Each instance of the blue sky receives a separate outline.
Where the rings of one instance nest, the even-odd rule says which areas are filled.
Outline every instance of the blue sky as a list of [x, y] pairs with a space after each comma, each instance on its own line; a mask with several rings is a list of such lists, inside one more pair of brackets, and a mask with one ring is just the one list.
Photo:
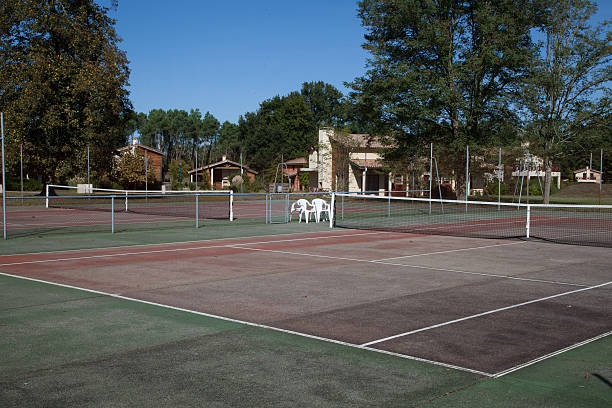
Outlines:
[[[260, 103], [266, 99], [300, 89], [303, 81], [324, 81], [347, 93], [343, 83], [365, 73], [367, 54], [361, 47], [364, 31], [356, 12], [357, 0], [269, 0], [263, 1], [241, 0], [177, 0], [173, 1], [151, 0], [147, 2], [120, 0], [118, 9], [109, 15], [117, 20], [116, 30], [123, 41], [120, 45], [130, 61], [130, 97], [136, 111], [148, 113], [152, 109], [199, 109], [203, 113], [208, 111], [221, 121], [237, 122], [240, 115], [257, 109]], [[612, 18], [612, 1], [600, 0], [596, 21]], [[108, 0], [102, 0], [101, 5], [111, 4]]]

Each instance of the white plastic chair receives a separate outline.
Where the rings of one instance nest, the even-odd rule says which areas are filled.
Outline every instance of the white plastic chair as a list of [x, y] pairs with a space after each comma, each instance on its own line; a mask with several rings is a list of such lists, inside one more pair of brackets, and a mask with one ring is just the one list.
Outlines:
[[315, 219], [317, 223], [321, 220], [323, 214], [327, 212], [327, 220], [329, 220], [330, 214], [330, 206], [325, 200], [317, 198], [312, 200], [312, 205], [314, 208], [315, 215]]
[[299, 199], [291, 205], [290, 214], [290, 221], [294, 212], [299, 212], [299, 223], [302, 219], [302, 215], [305, 215], [305, 222], [307, 223], [309, 222], [310, 214], [315, 212], [315, 208], [313, 206], [308, 200], [304, 199]]

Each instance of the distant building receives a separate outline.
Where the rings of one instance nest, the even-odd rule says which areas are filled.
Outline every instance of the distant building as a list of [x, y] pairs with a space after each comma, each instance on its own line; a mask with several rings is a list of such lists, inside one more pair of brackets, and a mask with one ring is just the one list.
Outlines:
[[582, 183], [595, 183], [599, 184], [601, 181], [601, 175], [600, 171], [592, 169], [588, 167], [580, 169], [574, 171], [574, 177], [577, 182]]
[[251, 182], [255, 180], [255, 176], [259, 173], [246, 166], [231, 160], [228, 160], [226, 156], [223, 156], [221, 161], [197, 168], [189, 171], [190, 179], [192, 183], [201, 181], [204, 171], [208, 173], [212, 189], [221, 189], [230, 187], [232, 179], [234, 176], [242, 174], [243, 178], [248, 177]]
[[154, 176], [156, 181], [161, 182], [162, 180], [162, 165], [164, 153], [160, 150], [147, 146], [137, 143], [135, 139], [132, 144], [121, 148], [117, 150], [118, 154], [121, 155], [129, 152], [132, 154], [138, 154], [144, 157], [146, 157], [147, 163], [152, 172]]
[[[546, 170], [542, 159], [536, 156], [531, 156], [529, 170], [528, 170], [521, 165], [517, 165], [514, 169], [512, 173], [512, 177], [521, 177], [538, 178], [545, 179]], [[552, 179], [556, 180], [557, 189], [561, 189], [561, 174], [559, 165], [552, 165], [551, 171], [551, 175]]]
[[386, 148], [379, 140], [366, 134], [337, 134], [333, 128], [320, 128], [319, 132], [318, 143], [309, 153], [308, 168], [301, 168], [300, 171], [309, 173], [309, 183], [311, 189], [329, 191], [336, 190], [343, 185], [348, 186], [348, 191], [355, 192], [365, 191], [382, 193], [389, 190], [393, 190], [396, 182], [404, 188], [402, 175], [394, 178], [392, 173], [385, 170], [380, 151]]
[[299, 191], [303, 190], [299, 177], [300, 173], [302, 172], [301, 169], [305, 168], [308, 163], [307, 159], [303, 157], [297, 157], [299, 158], [292, 159], [285, 162], [286, 168], [283, 168], [283, 172], [288, 179], [291, 186], [291, 191]]

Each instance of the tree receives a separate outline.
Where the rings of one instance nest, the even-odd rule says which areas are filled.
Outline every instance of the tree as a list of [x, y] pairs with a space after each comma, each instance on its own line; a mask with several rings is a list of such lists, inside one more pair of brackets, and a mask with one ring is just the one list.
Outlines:
[[160, 147], [165, 154], [166, 158], [163, 169], [167, 170], [169, 161], [176, 160], [185, 160], [195, 163], [195, 152], [200, 150], [204, 145], [206, 154], [198, 156], [200, 161], [208, 161], [209, 152], [217, 137], [219, 128], [219, 121], [207, 111], [203, 118], [198, 109], [191, 109], [189, 113], [184, 110], [171, 110], [153, 109], [146, 115], [139, 130], [141, 143], [153, 147]]
[[304, 82], [302, 85], [301, 94], [304, 98], [312, 111], [314, 124], [318, 127], [325, 126], [341, 126], [345, 121], [344, 116], [343, 94], [335, 87], [322, 81], [315, 82]]
[[136, 153], [126, 152], [119, 157], [114, 170], [114, 177], [125, 189], [142, 189], [146, 186], [145, 179], [146, 178], [148, 185], [151, 186], [156, 182], [155, 176], [150, 161], [147, 163], [148, 167], [148, 172], [146, 171], [145, 164], [145, 157]]
[[460, 195], [465, 188], [464, 172], [460, 170], [465, 164], [465, 146], [472, 143], [484, 144], [492, 142], [491, 136], [500, 125], [517, 119], [512, 109], [511, 96], [517, 92], [523, 79], [528, 73], [527, 67], [532, 50], [530, 35], [533, 15], [530, 0], [446, 1], [422, 0], [361, 0], [358, 11], [367, 32], [364, 48], [372, 54], [366, 76], [358, 78], [350, 85], [354, 90], [352, 97], [362, 108], [356, 110], [370, 122], [369, 128], [388, 135], [396, 154], [402, 154], [402, 148], [409, 156], [415, 151], [423, 151], [431, 141], [447, 147], [447, 160], [452, 162]]
[[3, 0], [0, 5], [0, 108], [5, 114], [8, 157], [14, 165], [18, 160], [19, 145], [23, 144], [25, 164], [47, 182], [75, 175], [83, 166], [82, 159], [86, 154], [87, 146], [91, 146], [93, 170], [101, 174], [111, 170], [114, 150], [125, 143], [126, 126], [131, 110], [127, 88], [129, 75], [128, 62], [125, 53], [118, 48], [119, 39], [114, 28], [114, 21], [106, 15], [107, 9], [99, 6], [92, 0], [61, 0], [49, 1]]
[[255, 113], [250, 112], [240, 117], [239, 122], [240, 139], [244, 142], [244, 153], [249, 159], [249, 164], [257, 170], [274, 169], [280, 161], [282, 155], [285, 159], [303, 155], [316, 142], [316, 127], [313, 122], [312, 111], [301, 94], [294, 92], [284, 97], [277, 96], [261, 103], [259, 110]]
[[[546, 171], [544, 195], [544, 203], [549, 203], [553, 160], [582, 146], [587, 148], [603, 135], [610, 137], [611, 91], [609, 86], [612, 79], [611, 57], [612, 53], [612, 34], [607, 28], [611, 22], [604, 23], [595, 28], [588, 27], [588, 20], [596, 10], [596, 5], [589, 0], [559, 0], [550, 3], [544, 11], [545, 21], [540, 29], [544, 36], [544, 40], [540, 42], [540, 53], [535, 60], [532, 74], [526, 83], [523, 91], [526, 114], [530, 122], [527, 128], [531, 151], [543, 158]], [[603, 140], [599, 140], [603, 144], [610, 144]]]

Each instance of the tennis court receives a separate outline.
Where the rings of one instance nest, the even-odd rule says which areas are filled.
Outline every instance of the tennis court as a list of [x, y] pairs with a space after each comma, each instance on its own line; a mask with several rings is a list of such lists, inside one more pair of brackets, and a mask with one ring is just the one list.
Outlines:
[[[127, 332], [139, 329], [138, 341], [147, 345], [135, 347], [122, 343], [123, 336], [106, 338], [95, 347], [104, 351], [105, 361], [99, 367], [77, 349], [75, 361], [67, 354], [43, 356], [19, 369], [19, 359], [30, 360], [25, 349], [10, 355], [3, 381], [6, 387], [5, 396], [27, 395], [37, 401], [50, 386], [58, 400], [71, 401], [61, 377], [74, 370], [87, 373], [80, 396], [95, 385], [87, 382], [115, 371], [117, 353], [129, 360], [153, 366], [121, 387], [142, 390], [149, 376], [177, 375], [174, 358], [190, 365], [191, 375], [214, 377], [220, 394], [231, 391], [216, 382], [226, 379], [232, 387], [250, 387], [253, 381], [263, 387], [261, 405], [283, 405], [300, 395], [305, 405], [442, 405], [466, 390], [545, 365], [548, 359], [600, 345], [587, 390], [567, 390], [564, 401], [598, 407], [610, 403], [612, 308], [612, 254], [608, 248], [562, 245], [523, 239], [488, 239], [348, 229], [328, 229], [318, 225], [305, 232], [73, 251], [8, 255], [0, 257], [0, 269], [5, 289], [24, 284], [15, 282], [15, 277], [31, 279], [32, 284], [53, 283], [70, 292], [70, 300], [48, 294], [40, 298], [4, 297], [3, 316], [8, 321], [13, 310], [30, 311], [43, 327], [54, 325], [53, 304], [66, 311], [58, 321], [65, 325], [71, 302], [111, 301], [155, 310], [156, 319], [127, 318], [92, 307], [90, 317], [79, 316], [82, 326], [103, 332], [96, 319]], [[18, 343], [42, 330], [5, 324], [3, 346]], [[319, 392], [311, 388], [298, 391], [278, 378], [288, 376], [301, 366], [304, 384], [319, 383]], [[42, 385], [20, 395], [18, 382], [35, 372]], [[321, 373], [336, 387], [336, 397], [330, 396]], [[163, 313], [176, 314], [171, 324], [156, 321]], [[168, 331], [179, 319], [190, 323]], [[177, 347], [194, 351], [188, 359]], [[199, 391], [174, 384], [184, 393]], [[54, 369], [60, 372], [60, 379], [50, 381]], [[217, 352], [212, 344], [217, 344], [220, 368], [214, 363]], [[252, 401], [252, 389], [243, 396]], [[206, 346], [205, 354], [193, 350]], [[278, 381], [281, 389], [269, 390]], [[248, 372], [258, 379], [244, 379]], [[171, 337], [180, 332], [181, 342]], [[255, 352], [258, 364], [249, 358]]]

